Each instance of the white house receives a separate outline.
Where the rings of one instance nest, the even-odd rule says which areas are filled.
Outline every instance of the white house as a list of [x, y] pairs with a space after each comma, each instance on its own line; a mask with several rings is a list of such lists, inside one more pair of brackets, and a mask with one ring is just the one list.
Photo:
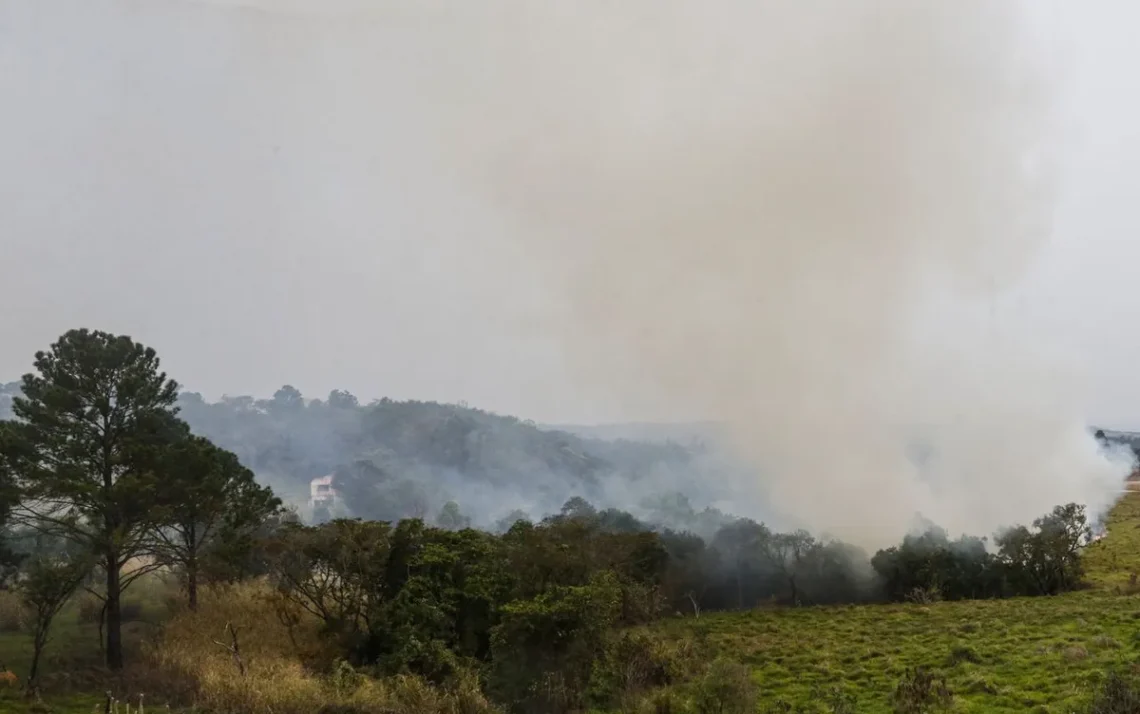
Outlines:
[[309, 504], [310, 508], [318, 508], [320, 505], [331, 509], [338, 499], [338, 494], [333, 487], [333, 473], [313, 479], [310, 484], [310, 499]]

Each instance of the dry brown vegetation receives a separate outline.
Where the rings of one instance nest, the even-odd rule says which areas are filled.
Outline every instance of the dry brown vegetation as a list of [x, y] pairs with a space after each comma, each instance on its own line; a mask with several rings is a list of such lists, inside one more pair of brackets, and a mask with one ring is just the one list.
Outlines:
[[[376, 679], [359, 675], [344, 663], [331, 659], [320, 641], [316, 619], [297, 614], [296, 624], [289, 628], [278, 616], [280, 604], [263, 583], [254, 582], [206, 591], [199, 612], [180, 611], [165, 625], [161, 637], [143, 652], [143, 661], [128, 672], [129, 689], [165, 699], [176, 706], [195, 706], [215, 714], [312, 714], [318, 712], [345, 714], [394, 714], [398, 712], [432, 714], [476, 714], [496, 711], [482, 695], [475, 675], [464, 675], [445, 688], [435, 688], [416, 676], [400, 676]], [[227, 627], [235, 624], [238, 646], [236, 656]]]

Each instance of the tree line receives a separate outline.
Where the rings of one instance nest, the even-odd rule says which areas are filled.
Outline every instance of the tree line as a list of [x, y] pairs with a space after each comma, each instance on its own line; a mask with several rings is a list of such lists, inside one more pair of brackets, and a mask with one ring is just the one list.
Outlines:
[[635, 641], [613, 635], [662, 617], [758, 607], [1047, 595], [1080, 586], [1079, 548], [1089, 536], [1080, 506], [1061, 506], [1028, 527], [1011, 528], [998, 536], [992, 549], [980, 538], [950, 539], [936, 527], [868, 557], [857, 548], [835, 541], [819, 541], [806, 532], [778, 533], [745, 518], [724, 526], [708, 541], [686, 532], [655, 529], [618, 509], [597, 510], [581, 499], [571, 499], [559, 513], [535, 523], [520, 519], [501, 533], [430, 526], [418, 518], [391, 522], [340, 519], [317, 525], [284, 522], [259, 546], [259, 568], [274, 585], [281, 621], [295, 621], [302, 611], [320, 619], [327, 637], [350, 663], [386, 674], [412, 672], [442, 684], [470, 669], [485, 672], [489, 694], [517, 711], [564, 711], [612, 705], [621, 688], [607, 678], [614, 670], [606, 658], [642, 656], [617, 650]]
[[704, 537], [647, 523], [620, 509], [598, 509], [580, 497], [570, 499], [558, 513], [533, 523], [522, 517], [502, 523], [498, 532], [471, 529], [456, 508], [445, 509], [435, 526], [416, 518], [381, 520], [339, 519], [306, 526], [231, 453], [194, 434], [178, 416], [178, 384], [162, 373], [156, 352], [126, 337], [75, 329], [35, 357], [35, 372], [25, 376], [12, 403], [13, 420], [0, 421], [0, 512], [8, 537], [2, 563], [36, 609], [36, 658], [54, 617], [75, 588], [95, 574], [100, 579], [108, 667], [122, 669], [121, 593], [148, 572], [164, 567], [181, 575], [189, 608], [196, 608], [199, 584], [263, 578], [273, 587], [273, 605], [286, 626], [307, 614], [321, 620], [329, 644], [347, 660], [383, 673], [413, 672], [438, 682], [473, 667], [485, 672], [489, 693], [519, 711], [548, 711], [605, 700], [608, 695], [596, 664], [610, 655], [611, 632], [666, 616], [758, 607], [1044, 595], [1079, 587], [1082, 575], [1078, 551], [1091, 537], [1083, 506], [1061, 505], [1029, 526], [1009, 528], [990, 542], [967, 535], [954, 540], [934, 526], [872, 556], [851, 545], [802, 532], [778, 533], [755, 521], [717, 515], [715, 530]]

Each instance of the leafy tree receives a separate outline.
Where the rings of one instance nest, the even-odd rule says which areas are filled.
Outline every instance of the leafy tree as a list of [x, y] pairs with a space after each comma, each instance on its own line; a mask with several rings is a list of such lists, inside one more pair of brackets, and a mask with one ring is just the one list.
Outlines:
[[765, 525], [746, 519], [742, 519], [719, 530], [713, 540], [712, 545], [721, 555], [722, 561], [731, 571], [735, 592], [735, 608], [742, 609], [755, 603], [762, 595], [774, 592], [770, 581], [774, 578], [765, 555], [768, 542], [773, 535]]
[[443, 507], [436, 519], [436, 522], [439, 527], [450, 530], [459, 530], [470, 527], [471, 523], [470, 519], [462, 514], [458, 504], [454, 501], [448, 501]]
[[389, 576], [392, 545], [392, 530], [388, 523], [340, 519], [315, 527], [286, 525], [270, 549], [271, 577], [281, 595], [288, 601], [319, 618], [323, 623], [327, 633], [339, 639], [344, 647], [354, 650], [362, 647], [383, 607], [399, 587]]
[[339, 409], [356, 409], [359, 405], [358, 399], [352, 393], [342, 390], [332, 390], [328, 396], [327, 400], [327, 404], [331, 407]]
[[553, 588], [532, 599], [516, 601], [505, 606], [501, 622], [491, 633], [492, 658], [491, 687], [516, 710], [527, 712], [564, 712], [581, 710], [593, 663], [603, 651], [606, 633], [618, 623], [621, 610], [621, 587], [614, 572], [602, 571], [583, 585]]
[[765, 555], [776, 571], [780, 573], [787, 582], [791, 604], [796, 605], [800, 604], [802, 594], [799, 587], [798, 578], [804, 571], [819, 545], [807, 531], [799, 530], [792, 533], [783, 534], [779, 533], [773, 535], [764, 542]]
[[520, 509], [514, 509], [503, 517], [498, 520], [495, 525], [495, 531], [500, 534], [506, 533], [511, 527], [520, 522], [530, 522], [530, 516], [524, 511]]
[[305, 404], [301, 392], [291, 385], [283, 385], [274, 395], [271, 403], [272, 409], [283, 411], [296, 411], [304, 408]]
[[258, 485], [252, 472], [240, 464], [236, 455], [218, 447], [202, 437], [190, 436], [169, 449], [163, 458], [162, 468], [164, 476], [161, 513], [152, 531], [154, 553], [163, 563], [181, 570], [185, 579], [189, 608], [196, 611], [198, 603], [198, 588], [203, 558], [216, 551], [233, 558], [243, 547], [252, 548], [252, 535], [262, 523], [282, 506], [270, 488]]
[[579, 518], [586, 519], [595, 517], [598, 514], [596, 508], [591, 504], [581, 497], [576, 496], [569, 499], [561, 508], [561, 515], [570, 518]]
[[49, 534], [61, 536], [97, 555], [105, 575], [107, 632], [106, 663], [112, 670], [122, 669], [121, 593], [145, 568], [124, 572], [126, 565], [146, 551], [147, 539], [159, 510], [162, 479], [157, 469], [164, 449], [186, 435], [185, 425], [176, 419], [177, 384], [160, 371], [156, 352], [124, 336], [82, 329], [65, 333], [49, 350], [36, 353], [34, 373], [23, 376], [21, 396], [14, 398], [13, 409], [18, 421], [9, 424], [1, 444], [5, 472], [14, 476], [24, 491], [24, 500], [15, 514], [27, 525]]
[[1010, 577], [1023, 593], [1048, 595], [1077, 588], [1084, 576], [1078, 550], [1089, 541], [1091, 534], [1083, 506], [1071, 503], [1057, 507], [1050, 513], [1034, 521], [1034, 531], [1022, 526], [1009, 529], [996, 538], [1000, 559], [1007, 569]]
[[20, 598], [33, 614], [33, 653], [26, 685], [29, 693], [37, 691], [39, 664], [43, 650], [49, 639], [51, 625], [61, 609], [90, 572], [93, 564], [91, 556], [73, 547], [67, 553], [60, 555], [42, 555], [33, 557], [25, 564], [22, 577], [18, 584]]

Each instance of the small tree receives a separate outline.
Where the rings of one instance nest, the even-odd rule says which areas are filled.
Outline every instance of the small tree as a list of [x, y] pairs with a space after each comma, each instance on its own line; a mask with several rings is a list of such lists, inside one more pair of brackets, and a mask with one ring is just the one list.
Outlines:
[[152, 531], [154, 554], [158, 560], [182, 571], [185, 581], [189, 608], [196, 611], [198, 604], [198, 589], [203, 557], [215, 550], [225, 550], [228, 555], [252, 546], [252, 535], [265, 520], [280, 509], [282, 503], [269, 488], [258, 485], [252, 472], [241, 465], [237, 456], [200, 437], [189, 436], [166, 452], [162, 469], [164, 477], [163, 500]]
[[43, 650], [48, 641], [52, 624], [56, 616], [90, 572], [94, 563], [91, 557], [72, 548], [67, 554], [34, 556], [25, 563], [23, 575], [17, 586], [21, 599], [33, 613], [33, 653], [26, 685], [29, 694], [37, 690], [38, 684], [39, 664]]

